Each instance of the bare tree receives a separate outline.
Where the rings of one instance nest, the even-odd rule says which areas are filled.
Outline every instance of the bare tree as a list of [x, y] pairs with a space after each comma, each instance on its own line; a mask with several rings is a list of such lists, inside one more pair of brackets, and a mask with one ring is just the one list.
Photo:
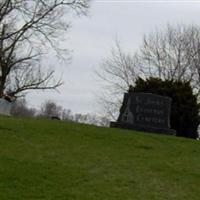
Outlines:
[[109, 120], [107, 117], [103, 116], [99, 116], [95, 114], [88, 113], [86, 114], [82, 114], [78, 113], [74, 115], [74, 121], [78, 123], [82, 123], [87, 124], [99, 126], [105, 126], [103, 127], [109, 126], [110, 121]]
[[73, 117], [74, 118], [71, 110], [69, 109], [63, 109], [62, 114], [62, 118], [61, 116], [62, 120], [73, 121]]
[[164, 80], [175, 80], [190, 81], [191, 85], [195, 92], [199, 92], [200, 86], [200, 80], [199, 76], [200, 72], [200, 27], [192, 25], [178, 25], [174, 26], [168, 25], [164, 31], [156, 31], [148, 36], [144, 36], [143, 44], [140, 49], [139, 58], [140, 62], [138, 67], [143, 71], [146, 77], [152, 76], [160, 78]]
[[143, 75], [140, 73], [142, 73], [137, 64], [138, 63], [138, 59], [137, 54], [133, 55], [133, 56], [129, 53], [124, 52], [119, 42], [119, 41], [116, 40], [115, 46], [111, 49], [111, 54], [101, 62], [99, 70], [95, 71], [98, 77], [103, 82], [102, 91], [97, 96], [98, 102], [101, 106], [101, 111], [103, 108], [103, 112], [107, 114], [111, 119], [115, 119], [118, 113], [119, 107], [122, 101], [122, 96], [124, 92], [128, 90], [129, 86], [134, 84], [135, 81], [138, 76]]
[[136, 66], [137, 60], [137, 55], [132, 55], [123, 51], [119, 41], [116, 41], [115, 46], [115, 47], [111, 49], [111, 55], [104, 59], [100, 65], [100, 68], [98, 72], [97, 70], [97, 75], [103, 80], [106, 82], [108, 86], [112, 85], [111, 91], [112, 89], [113, 94], [120, 93], [128, 89], [130, 85], [134, 83], [136, 79], [136, 77], [140, 74], [140, 70], [137, 69], [140, 69]]
[[11, 111], [11, 115], [17, 117], [34, 117], [36, 113], [36, 109], [32, 108], [30, 108], [27, 106], [27, 102], [24, 98], [20, 98], [16, 100], [12, 105]]
[[0, 97], [7, 95], [14, 97], [20, 96], [24, 91], [32, 89], [54, 89], [63, 84], [61, 80], [54, 81], [54, 71], [51, 70], [47, 71], [44, 70], [44, 66], [40, 66], [40, 61], [43, 54], [50, 48], [54, 49], [59, 56], [63, 52], [68, 52], [63, 49], [59, 49], [58, 46], [59, 39], [68, 31], [70, 25], [65, 16], [66, 13], [70, 14], [72, 10], [77, 14], [85, 14], [88, 7], [89, 0], [13, 0], [1, 0], [0, 5]]
[[131, 55], [124, 52], [118, 42], [116, 42], [116, 47], [111, 51], [111, 55], [103, 60], [97, 73], [104, 85], [101, 97], [98, 97], [101, 107], [111, 118], [116, 118], [121, 104], [123, 92], [128, 91], [129, 86], [135, 84], [135, 80], [139, 77], [143, 78], [154, 77], [158, 77], [164, 80], [175, 80], [190, 81], [192, 87], [195, 93], [200, 94], [200, 27], [192, 25], [178, 25], [174, 26], [168, 25], [166, 29], [162, 31], [156, 31], [144, 37], [142, 45], [134, 55]]
[[55, 102], [51, 100], [47, 100], [49, 101], [44, 102], [41, 107], [40, 114], [39, 114], [40, 116], [49, 118], [54, 117], [59, 117], [57, 118], [61, 119], [63, 110], [63, 108], [55, 103]]

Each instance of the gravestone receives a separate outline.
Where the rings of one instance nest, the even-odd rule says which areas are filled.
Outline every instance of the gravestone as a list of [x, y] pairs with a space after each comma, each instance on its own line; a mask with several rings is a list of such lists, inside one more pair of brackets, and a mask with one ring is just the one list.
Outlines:
[[10, 114], [12, 103], [2, 98], [0, 98], [0, 114], [6, 115], [10, 116]]
[[120, 110], [120, 114], [118, 118], [117, 122], [111, 122], [110, 126], [113, 127], [117, 127], [131, 129], [135, 130], [151, 132], [168, 134], [173, 135], [175, 135], [176, 131], [172, 129], [170, 129], [170, 120], [171, 102], [171, 98], [153, 94], [149, 93], [136, 93], [133, 92], [129, 93], [125, 93], [121, 109]]

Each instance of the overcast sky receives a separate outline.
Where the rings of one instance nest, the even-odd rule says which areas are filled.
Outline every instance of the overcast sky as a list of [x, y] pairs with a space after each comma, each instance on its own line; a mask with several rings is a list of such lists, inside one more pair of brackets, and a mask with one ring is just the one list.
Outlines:
[[29, 92], [27, 99], [31, 107], [40, 107], [41, 103], [49, 99], [53, 100], [60, 105], [67, 109], [71, 109], [75, 113], [94, 113], [98, 111], [96, 100], [94, 93], [101, 89], [101, 84], [96, 80], [94, 72], [99, 66], [100, 61], [105, 57], [109, 55], [111, 47], [114, 45], [116, 37], [120, 40], [123, 48], [126, 51], [134, 52], [139, 46], [142, 40], [144, 34], [148, 34], [156, 29], [161, 29], [168, 24], [176, 24], [180, 23], [189, 24], [200, 25], [200, 1], [174, 1], [170, 0], [166, 1], [153, 1], [115, 0], [98, 0], [93, 1], [87, 17], [75, 17], [72, 21], [72, 28], [68, 35], [69, 39], [61, 44], [74, 51], [72, 52], [73, 58], [70, 65], [65, 65], [56, 61], [54, 57], [49, 57], [46, 63], [52, 65], [58, 73], [59, 77], [62, 73], [62, 78], [64, 82], [63, 86], [59, 88], [59, 92]]

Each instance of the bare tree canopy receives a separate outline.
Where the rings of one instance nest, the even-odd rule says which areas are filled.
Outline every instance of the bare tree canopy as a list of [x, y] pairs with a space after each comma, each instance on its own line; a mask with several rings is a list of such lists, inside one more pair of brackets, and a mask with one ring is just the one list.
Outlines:
[[37, 109], [31, 108], [28, 107], [26, 99], [22, 98], [17, 99], [12, 105], [11, 110], [11, 115], [17, 117], [33, 117], [35, 116], [37, 111], [35, 110]]
[[199, 72], [200, 68], [200, 27], [192, 25], [178, 25], [174, 26], [168, 25], [164, 31], [156, 31], [149, 35], [144, 37], [143, 43], [140, 49], [139, 56], [139, 61], [138, 66], [144, 73], [145, 77], [153, 76], [154, 77], [158, 77], [164, 80], [169, 80], [190, 81], [191, 85], [196, 92], [199, 92], [200, 86]]
[[136, 53], [132, 55], [124, 52], [118, 42], [116, 42], [116, 46], [111, 51], [111, 55], [104, 59], [101, 64], [97, 74], [103, 82], [105, 86], [101, 95], [100, 102], [101, 106], [112, 118], [117, 116], [122, 98], [122, 94], [128, 90], [129, 86], [135, 84], [135, 80], [139, 77], [145, 78], [152, 77], [158, 77], [164, 80], [171, 80], [188, 81], [190, 82], [194, 92], [198, 94], [200, 93], [200, 27], [192, 25], [182, 25], [173, 26], [169, 25], [162, 31], [155, 30], [157, 31], [145, 36], [141, 46]]
[[60, 50], [57, 43], [62, 35], [63, 36], [69, 28], [70, 25], [65, 16], [73, 10], [76, 14], [85, 14], [88, 7], [89, 0], [13, 0], [1, 0], [0, 5], [0, 97], [7, 95], [14, 97], [20, 96], [23, 91], [33, 89], [54, 89], [62, 84], [61, 80], [54, 81], [54, 71], [45, 71], [44, 67], [40, 66], [40, 60], [45, 50], [51, 47], [60, 55]]
[[46, 101], [46, 102], [42, 104], [41, 108], [40, 115], [44, 117], [50, 117], [48, 118], [55, 117], [61, 118], [62, 116], [63, 108], [55, 103], [54, 101], [50, 100]]
[[130, 85], [133, 85], [136, 80], [136, 78], [142, 73], [137, 69], [139, 69], [137, 65], [136, 64], [138, 59], [136, 54], [134, 55], [129, 54], [131, 53], [126, 53], [122, 48], [120, 43], [117, 39], [115, 45], [111, 50], [111, 54], [100, 63], [100, 67], [96, 72], [97, 75], [103, 83], [103, 86], [102, 91], [98, 96], [98, 102], [101, 106], [101, 110], [114, 120], [116, 116], [117, 116], [119, 108], [119, 106], [122, 102], [122, 94], [126, 91], [127, 91]]

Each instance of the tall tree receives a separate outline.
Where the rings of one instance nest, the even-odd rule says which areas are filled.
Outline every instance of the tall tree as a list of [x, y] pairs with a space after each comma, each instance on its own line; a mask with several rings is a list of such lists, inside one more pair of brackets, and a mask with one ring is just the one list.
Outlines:
[[117, 116], [123, 93], [127, 91], [130, 85], [135, 85], [135, 80], [139, 77], [145, 78], [152, 77], [158, 77], [164, 80], [168, 80], [189, 81], [195, 93], [200, 94], [200, 27], [192, 25], [179, 25], [173, 26], [169, 25], [162, 31], [156, 31], [148, 35], [145, 35], [142, 44], [138, 50], [134, 55], [128, 54], [124, 52], [117, 41], [115, 48], [111, 50], [111, 55], [103, 60], [99, 69], [98, 74], [105, 86], [100, 103], [104, 109], [112, 118]]
[[0, 5], [0, 97], [7, 95], [14, 97], [20, 96], [24, 91], [32, 89], [54, 89], [63, 84], [61, 80], [54, 81], [54, 70], [45, 71], [43, 66], [40, 65], [40, 61], [43, 54], [50, 47], [55, 50], [58, 55], [61, 55], [61, 49], [59, 49], [57, 43], [62, 35], [62, 38], [70, 26], [69, 22], [65, 16], [73, 11], [77, 14], [85, 14], [88, 7], [89, 0], [13, 0], [1, 0]]
[[103, 111], [108, 116], [113, 119], [115, 119], [118, 113], [119, 107], [119, 106], [122, 102], [122, 94], [126, 91], [127, 91], [130, 85], [133, 85], [139, 75], [143, 75], [137, 64], [138, 63], [138, 59], [137, 54], [133, 55], [124, 51], [119, 41], [117, 39], [115, 45], [111, 50], [111, 52], [109, 56], [102, 60], [102, 61], [99, 68], [96, 72], [96, 74], [100, 79], [103, 83], [102, 87], [102, 91], [97, 95], [98, 97], [98, 102], [101, 106], [101, 111]]
[[156, 31], [147, 36], [144, 36], [143, 44], [140, 49], [140, 62], [138, 67], [143, 71], [146, 77], [152, 76], [160, 78], [164, 80], [168, 80], [189, 81], [196, 92], [200, 92], [200, 80], [199, 76], [200, 72], [200, 27], [192, 25], [175, 25], [177, 26], [168, 25], [165, 30], [161, 31]]
[[40, 116], [47, 117], [56, 117], [61, 118], [62, 116], [63, 110], [62, 106], [58, 105], [53, 101], [51, 100], [47, 100], [49, 101], [44, 102], [41, 107]]
[[17, 117], [34, 117], [37, 111], [36, 109], [32, 108], [30, 108], [28, 107], [26, 99], [22, 98], [17, 99], [12, 105], [11, 110], [11, 115]]

